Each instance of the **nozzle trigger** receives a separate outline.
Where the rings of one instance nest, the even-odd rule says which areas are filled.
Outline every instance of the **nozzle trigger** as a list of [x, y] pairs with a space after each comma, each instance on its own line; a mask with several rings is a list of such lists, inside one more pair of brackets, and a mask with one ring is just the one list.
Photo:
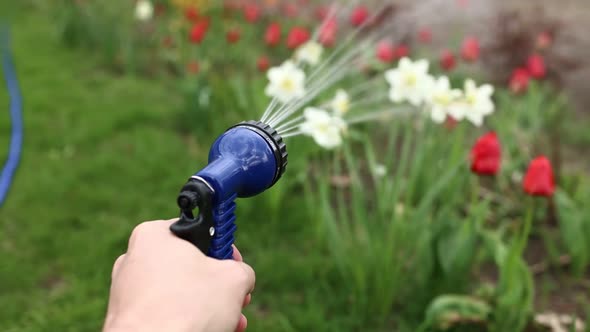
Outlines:
[[[188, 241], [194, 245], [204, 253], [208, 253], [212, 238], [215, 232], [212, 205], [213, 193], [209, 187], [204, 183], [195, 179], [190, 179], [182, 189], [178, 197], [177, 202], [181, 210], [179, 220], [171, 225], [170, 229], [172, 233], [181, 238]], [[198, 208], [198, 216], [194, 215], [193, 210]]]

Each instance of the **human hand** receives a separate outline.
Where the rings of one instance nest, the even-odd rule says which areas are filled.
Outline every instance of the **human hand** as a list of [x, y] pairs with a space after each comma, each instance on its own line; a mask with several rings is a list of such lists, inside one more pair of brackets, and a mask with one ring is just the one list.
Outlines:
[[162, 331], [179, 332], [221, 332], [244, 331], [247, 325], [247, 319], [241, 313], [242, 308], [249, 304], [255, 281], [255, 274], [252, 268], [243, 262], [242, 256], [234, 246], [234, 260], [218, 260], [207, 257], [187, 241], [177, 238], [170, 232], [169, 227], [175, 220], [142, 223], [135, 228], [130, 238], [127, 253], [119, 257], [114, 264], [108, 309], [104, 332]]

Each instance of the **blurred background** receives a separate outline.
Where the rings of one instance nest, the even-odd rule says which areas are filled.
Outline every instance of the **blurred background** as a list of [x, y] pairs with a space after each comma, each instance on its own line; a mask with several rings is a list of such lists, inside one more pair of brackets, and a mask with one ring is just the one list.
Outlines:
[[[590, 97], [588, 93], [590, 74], [590, 3], [586, 0], [538, 1], [456, 0], [392, 1], [341, 1], [333, 33], [318, 37], [326, 53], [332, 52], [367, 20], [370, 31], [382, 32], [378, 45], [363, 52], [363, 68], [343, 85], [351, 89], [396, 66], [401, 57], [429, 59], [432, 72], [445, 75], [460, 89], [467, 78], [494, 85], [495, 112], [479, 127], [449, 118], [441, 125], [419, 116], [395, 117], [351, 127], [341, 147], [327, 151], [307, 137], [288, 138], [289, 166], [283, 180], [258, 197], [238, 200], [236, 244], [257, 273], [257, 287], [247, 313], [250, 331], [589, 331], [590, 301]], [[125, 251], [131, 230], [142, 221], [177, 217], [176, 196], [188, 177], [206, 165], [209, 146], [227, 128], [243, 120], [260, 119], [271, 99], [265, 93], [268, 70], [292, 56], [293, 52], [324, 28], [332, 2], [307, 0], [151, 0], [21, 0], [0, 3], [0, 19], [13, 60], [23, 102], [24, 140], [16, 175], [2, 184], [9, 193], [0, 204], [0, 331], [98, 331], [104, 320], [113, 261]], [[9, 110], [17, 98], [3, 83], [0, 87], [0, 163], [8, 162], [16, 123]], [[477, 165], [480, 154], [486, 155], [484, 171]], [[4, 60], [2, 73], [10, 77], [10, 65]]]

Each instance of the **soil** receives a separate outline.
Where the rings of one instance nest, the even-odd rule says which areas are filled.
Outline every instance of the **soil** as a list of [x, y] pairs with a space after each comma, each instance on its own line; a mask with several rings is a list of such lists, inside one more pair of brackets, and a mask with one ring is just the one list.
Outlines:
[[563, 314], [577, 315], [578, 317], [583, 318], [587, 315], [587, 306], [590, 301], [590, 270], [586, 271], [585, 276], [574, 277], [572, 271], [570, 271], [570, 261], [568, 256], [562, 256], [553, 263], [548, 261], [549, 254], [545, 246], [542, 238], [534, 236], [530, 238], [525, 257], [530, 266], [535, 279], [535, 307], [538, 312], [552, 312]]

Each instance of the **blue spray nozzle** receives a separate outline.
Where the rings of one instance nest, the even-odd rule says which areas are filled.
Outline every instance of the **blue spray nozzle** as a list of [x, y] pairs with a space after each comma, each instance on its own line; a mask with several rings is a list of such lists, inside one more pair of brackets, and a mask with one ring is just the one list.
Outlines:
[[[210, 150], [208, 165], [193, 176], [183, 188], [178, 198], [178, 204], [181, 209], [180, 221], [172, 225], [171, 230], [178, 236], [191, 242], [211, 257], [222, 259], [231, 258], [235, 229], [235, 199], [239, 197], [249, 197], [257, 195], [274, 185], [286, 170], [288, 156], [286, 146], [278, 132], [268, 125], [258, 121], [246, 121], [231, 127], [214, 142]], [[199, 208], [199, 214], [195, 217], [192, 211]]]
[[278, 133], [269, 126], [260, 122], [248, 121], [239, 124], [230, 128], [215, 141], [210, 150], [209, 157], [209, 164], [203, 169], [194, 175], [203, 179], [209, 183], [216, 192], [215, 197], [216, 201], [221, 201], [235, 193], [240, 197], [251, 197], [260, 193], [274, 185], [285, 171], [287, 160], [286, 146]]

